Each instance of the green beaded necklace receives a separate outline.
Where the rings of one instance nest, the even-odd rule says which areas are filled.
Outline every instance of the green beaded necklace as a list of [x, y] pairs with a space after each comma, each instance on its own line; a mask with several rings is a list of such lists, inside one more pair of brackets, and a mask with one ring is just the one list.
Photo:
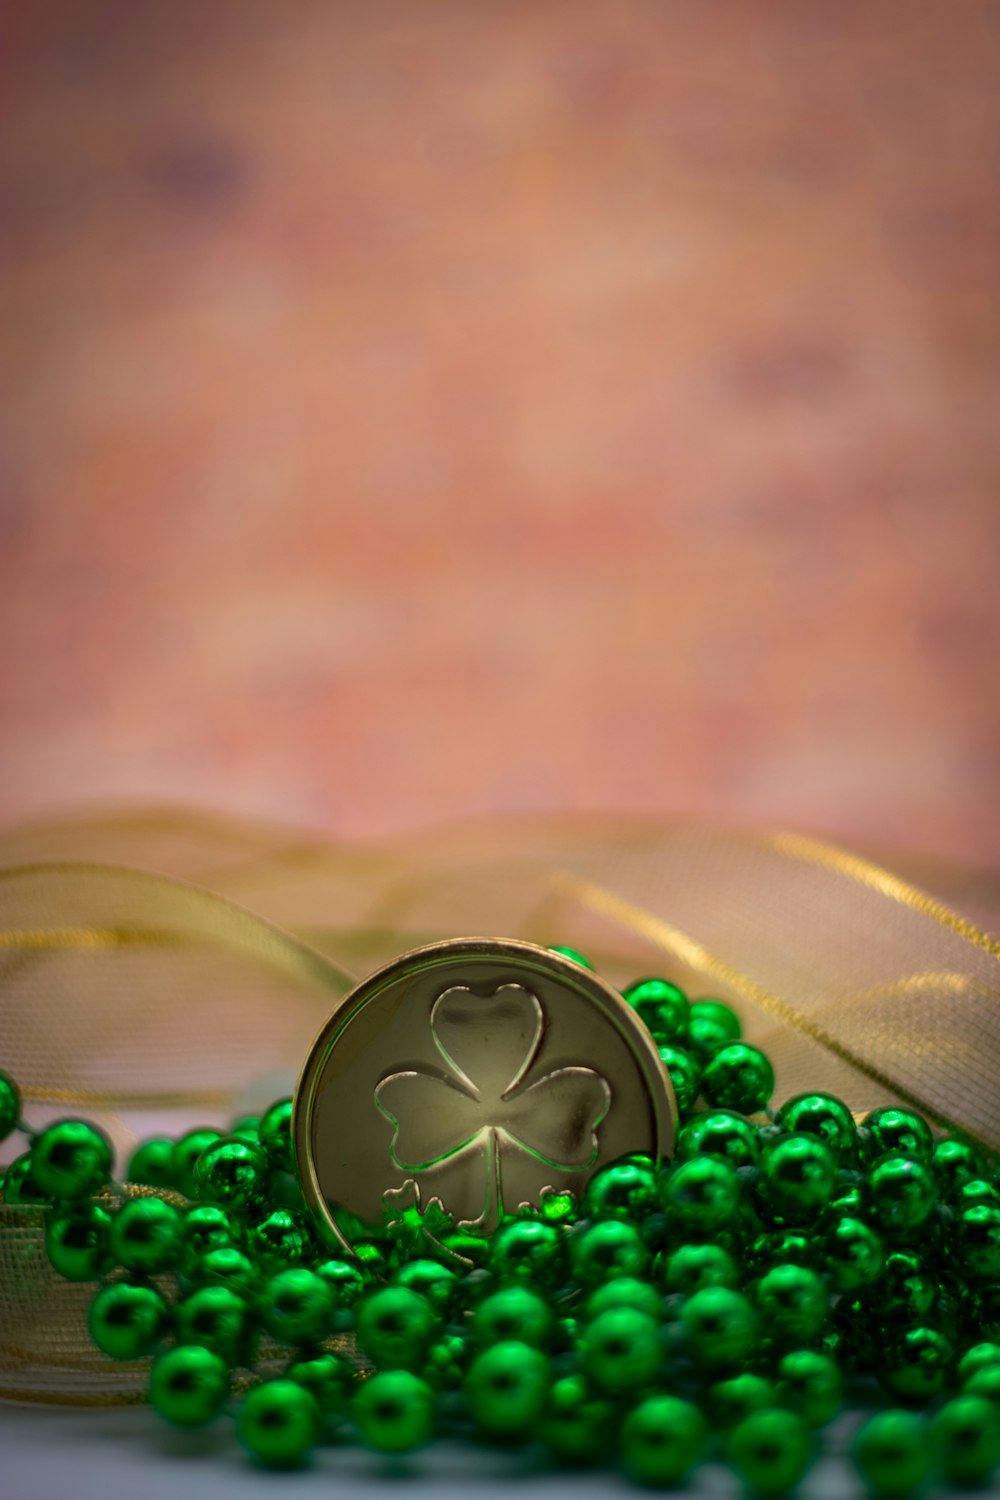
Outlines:
[[59, 1276], [96, 1285], [88, 1323], [95, 1346], [115, 1361], [152, 1356], [149, 1403], [167, 1423], [193, 1429], [233, 1411], [240, 1440], [255, 1462], [274, 1468], [302, 1465], [314, 1447], [346, 1426], [375, 1451], [402, 1454], [443, 1433], [542, 1444], [559, 1464], [614, 1463], [640, 1485], [679, 1486], [704, 1457], [723, 1456], [759, 1496], [783, 1495], [805, 1474], [824, 1428], [846, 1403], [896, 1402], [866, 1419], [854, 1442], [854, 1461], [874, 1496], [902, 1500], [933, 1470], [947, 1483], [982, 1485], [1000, 1462], [1000, 1181], [997, 1162], [958, 1138], [935, 1141], [926, 1122], [910, 1108], [879, 1108], [857, 1124], [842, 1100], [813, 1091], [768, 1110], [775, 1075], [765, 1054], [742, 1040], [738, 1016], [718, 999], [690, 1000], [674, 983], [652, 977], [622, 992], [652, 1034], [673, 1083], [682, 1125], [669, 1164], [631, 1155], [597, 1171], [579, 1204], [564, 1192], [505, 1220], [490, 1239], [461, 1238], [474, 1269], [463, 1274], [436, 1258], [410, 1224], [394, 1223], [359, 1246], [356, 1260], [331, 1255], [296, 1183], [287, 1098], [223, 1131], [204, 1128], [140, 1144], [127, 1166], [128, 1190], [113, 1187], [111, 1144], [94, 1124], [66, 1119], [33, 1133], [23, 1122], [16, 1084], [0, 1073], [0, 1140], [22, 1130], [30, 1145], [3, 1176], [4, 1202], [44, 1208], [47, 1258]]

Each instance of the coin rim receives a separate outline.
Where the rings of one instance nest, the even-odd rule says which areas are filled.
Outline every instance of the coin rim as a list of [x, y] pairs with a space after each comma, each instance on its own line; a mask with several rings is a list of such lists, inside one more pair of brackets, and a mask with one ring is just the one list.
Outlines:
[[371, 972], [338, 1001], [309, 1048], [293, 1094], [292, 1137], [300, 1184], [307, 1201], [339, 1243], [352, 1257], [357, 1253], [334, 1222], [316, 1178], [309, 1142], [314, 1087], [327, 1041], [346, 1010], [363, 1006], [367, 990], [383, 990], [396, 974], [411, 971], [415, 962], [423, 968], [427, 961], [508, 955], [543, 965], [590, 994], [590, 998], [622, 1024], [625, 1037], [638, 1062], [653, 1108], [657, 1159], [668, 1158], [678, 1130], [678, 1111], [670, 1078], [652, 1036], [624, 997], [592, 970], [541, 945], [518, 939], [490, 937], [468, 937], [442, 940], [409, 950]]

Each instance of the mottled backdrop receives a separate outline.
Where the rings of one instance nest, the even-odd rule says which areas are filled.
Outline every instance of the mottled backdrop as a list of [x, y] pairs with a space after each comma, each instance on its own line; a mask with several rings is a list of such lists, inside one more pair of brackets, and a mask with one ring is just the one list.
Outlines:
[[0, 36], [3, 677], [0, 814], [8, 818], [91, 798], [156, 798], [276, 815], [356, 836], [501, 808], [685, 809], [1000, 864], [998, 365], [1000, 346], [1000, 7], [987, 4], [532, 0], [340, 0], [40, 0], [4, 7]]

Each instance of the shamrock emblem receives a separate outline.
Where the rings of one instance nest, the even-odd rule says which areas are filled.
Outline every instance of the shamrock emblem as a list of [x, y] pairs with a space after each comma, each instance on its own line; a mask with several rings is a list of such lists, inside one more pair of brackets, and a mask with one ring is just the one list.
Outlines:
[[501, 1163], [523, 1153], [558, 1171], [567, 1172], [589, 1167], [597, 1158], [597, 1129], [611, 1105], [611, 1090], [606, 1080], [587, 1066], [558, 1067], [530, 1084], [523, 1083], [538, 1053], [544, 1028], [543, 1008], [535, 994], [518, 984], [508, 982], [483, 999], [464, 986], [451, 987], [438, 996], [431, 1010], [430, 1026], [434, 1043], [446, 1066], [446, 1073], [415, 1069], [389, 1074], [375, 1088], [375, 1105], [394, 1127], [389, 1154], [402, 1171], [419, 1173], [441, 1164], [480, 1157], [485, 1174], [485, 1205], [477, 1218], [459, 1220], [462, 1227], [493, 1229], [504, 1214]]

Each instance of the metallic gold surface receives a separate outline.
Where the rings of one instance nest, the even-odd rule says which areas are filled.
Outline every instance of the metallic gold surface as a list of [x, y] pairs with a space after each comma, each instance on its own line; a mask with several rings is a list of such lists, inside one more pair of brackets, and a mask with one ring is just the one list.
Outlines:
[[490, 1231], [505, 1212], [538, 1203], [547, 1190], [581, 1192], [594, 1169], [632, 1150], [656, 1157], [670, 1155], [676, 1112], [670, 1083], [649, 1034], [620, 995], [583, 966], [528, 942], [476, 938], [443, 942], [410, 952], [369, 977], [339, 1003], [310, 1052], [297, 1087], [293, 1129], [303, 1189], [342, 1242], [349, 1245], [361, 1226], [375, 1226], [409, 1209], [433, 1210], [434, 1230]]

